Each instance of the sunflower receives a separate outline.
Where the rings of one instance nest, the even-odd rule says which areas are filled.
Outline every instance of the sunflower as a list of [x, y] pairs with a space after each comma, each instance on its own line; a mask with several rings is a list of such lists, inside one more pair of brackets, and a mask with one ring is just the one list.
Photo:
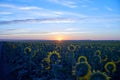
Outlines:
[[96, 50], [95, 55], [101, 56], [99, 55], [101, 55], [101, 51], [100, 50]]
[[81, 63], [76, 63], [75, 70], [76, 71], [72, 71], [76, 73], [75, 74], [78, 80], [88, 80], [91, 74], [91, 66], [86, 62], [79, 62]]
[[113, 62], [107, 62], [104, 67], [107, 72], [115, 72], [116, 70], [116, 64]]
[[76, 46], [75, 46], [71, 44], [72, 45], [68, 46], [68, 51], [73, 52], [76, 50]]
[[46, 69], [50, 69], [50, 64], [52, 63], [53, 64], [57, 64], [57, 62], [60, 62], [60, 58], [61, 58], [60, 54], [56, 51], [52, 51], [54, 52], [49, 52], [47, 58], [44, 58], [43, 61], [47, 62], [49, 66], [47, 67], [46, 68]]
[[99, 71], [95, 72], [94, 71], [91, 75], [89, 80], [110, 80], [110, 77], [106, 75], [106, 74]]
[[43, 60], [42, 59], [42, 64], [40, 64], [44, 69], [49, 70], [50, 69], [50, 65], [47, 61]]
[[88, 64], [87, 59], [85, 56], [80, 56], [78, 59], [78, 61], [74, 67], [73, 68], [73, 72], [72, 70], [73, 75], [76, 75], [77, 80], [88, 80], [91, 74], [91, 66]]
[[87, 62], [87, 58], [84, 56], [80, 56], [78, 59], [78, 63], [83, 62]]
[[32, 57], [35, 57], [39, 51], [39, 49], [33, 51], [35, 52], [32, 54]]
[[31, 48], [30, 47], [26, 47], [24, 50], [24, 53], [27, 54], [31, 53]]

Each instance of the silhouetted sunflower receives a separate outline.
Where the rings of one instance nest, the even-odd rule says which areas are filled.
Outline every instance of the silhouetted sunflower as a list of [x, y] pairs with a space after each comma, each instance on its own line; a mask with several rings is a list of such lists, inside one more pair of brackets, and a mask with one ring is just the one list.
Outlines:
[[73, 52], [77, 49], [76, 48], [75, 46], [71, 44], [72, 45], [68, 46], [68, 51]]
[[88, 80], [91, 74], [91, 66], [88, 64], [87, 59], [85, 56], [80, 56], [78, 59], [78, 63], [76, 63], [75, 67], [74, 67], [72, 72], [73, 72], [74, 75], [76, 75], [77, 80]]
[[31, 53], [31, 48], [30, 47], [26, 47], [24, 50], [25, 55], [26, 54]]
[[95, 72], [93, 72], [92, 75], [91, 75], [89, 80], [110, 80], [110, 77], [106, 75], [106, 74], [99, 71]]
[[113, 62], [107, 62], [104, 67], [107, 72], [115, 72], [116, 70], [116, 64]]
[[52, 51], [54, 52], [49, 52], [47, 58], [44, 58], [43, 61], [46, 61], [49, 65], [46, 69], [50, 69], [50, 63], [51, 64], [55, 64], [59, 62], [60, 62], [60, 58], [61, 58], [60, 54], [56, 51]]
[[101, 56], [99, 55], [101, 55], [101, 51], [100, 50], [96, 50], [95, 55]]

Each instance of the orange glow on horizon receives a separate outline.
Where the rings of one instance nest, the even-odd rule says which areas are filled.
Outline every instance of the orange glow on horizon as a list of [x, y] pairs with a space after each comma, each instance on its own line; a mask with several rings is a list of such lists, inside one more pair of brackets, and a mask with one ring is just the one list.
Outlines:
[[56, 40], [61, 41], [64, 39], [60, 37]]
[[56, 35], [55, 40], [61, 41], [64, 40], [64, 37], [62, 36], [57, 36]]

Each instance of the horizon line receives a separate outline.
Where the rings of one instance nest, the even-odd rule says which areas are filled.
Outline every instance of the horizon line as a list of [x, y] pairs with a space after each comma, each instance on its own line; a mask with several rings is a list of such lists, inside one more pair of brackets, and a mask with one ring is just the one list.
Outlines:
[[[52, 39], [54, 40], [50, 39], [0, 39], [0, 41], [58, 41], [60, 40]], [[64, 41], [120, 41], [120, 40], [116, 39], [117, 40], [113, 39], [67, 39], [63, 40], [60, 41]]]

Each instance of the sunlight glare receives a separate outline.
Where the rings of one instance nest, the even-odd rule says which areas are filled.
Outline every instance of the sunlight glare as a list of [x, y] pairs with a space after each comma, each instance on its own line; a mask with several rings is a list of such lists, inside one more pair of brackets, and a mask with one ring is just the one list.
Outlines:
[[62, 37], [58, 37], [57, 39], [58, 41], [62, 41], [64, 39]]
[[63, 37], [60, 36], [56, 38], [56, 40], [61, 41], [63, 40]]

